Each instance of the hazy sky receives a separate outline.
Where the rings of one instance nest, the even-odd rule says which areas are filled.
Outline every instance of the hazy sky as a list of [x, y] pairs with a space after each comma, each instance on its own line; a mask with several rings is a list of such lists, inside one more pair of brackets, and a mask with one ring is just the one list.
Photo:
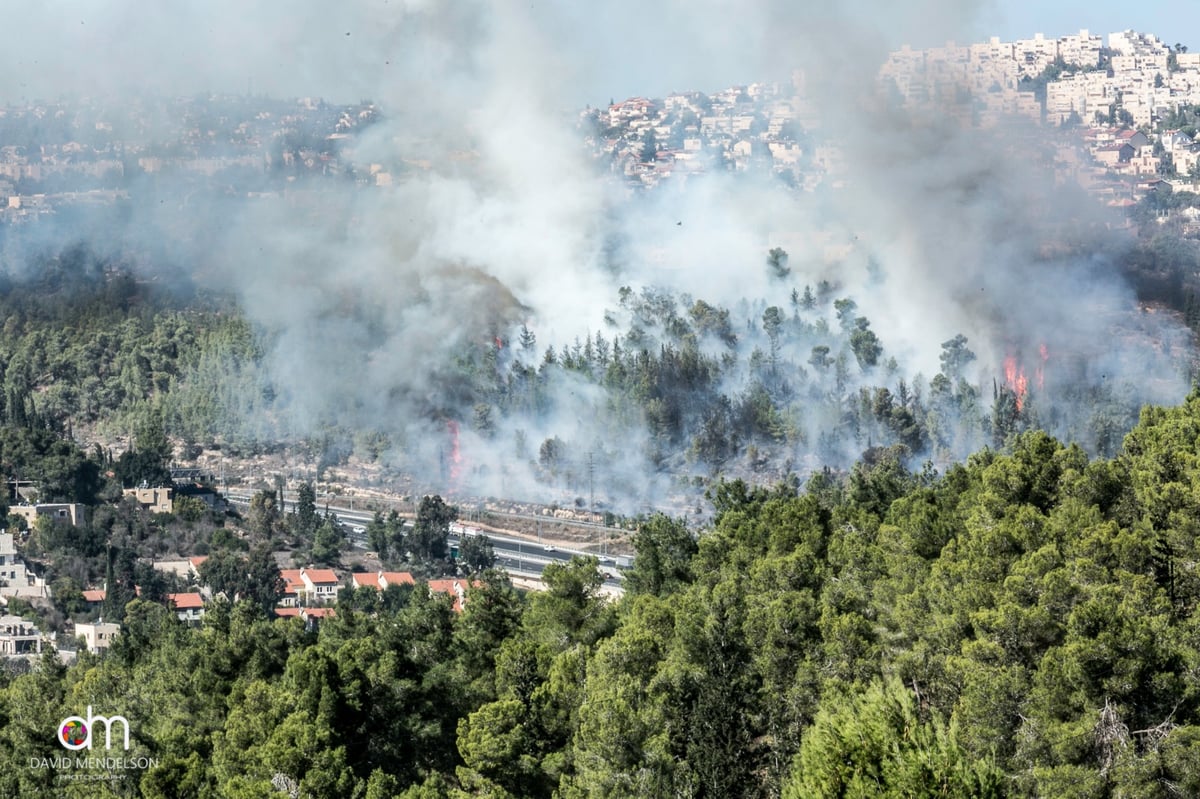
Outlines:
[[[335, 101], [394, 100], [424, 78], [452, 74], [478, 77], [537, 51], [540, 67], [531, 73], [540, 93], [570, 107], [638, 94], [658, 96], [673, 90], [712, 90], [734, 84], [784, 77], [812, 51], [823, 51], [845, 31], [852, 31], [844, 49], [871, 59], [906, 41], [916, 46], [983, 39], [994, 34], [1009, 40], [1039, 32], [1056, 37], [1085, 27], [1101, 35], [1131, 27], [1200, 48], [1200, 4], [1181, 0], [1132, 4], [1115, 0], [984, 0], [839, 3], [832, 0], [657, 0], [612, 0], [598, 5], [562, 0], [473, 2], [469, 0], [352, 0], [348, 2], [233, 0], [167, 4], [154, 0], [48, 0], [6, 8], [6, 29], [11, 32], [0, 55], [0, 103], [79, 93], [253, 91], [289, 96], [318, 95]], [[495, 31], [520, 28], [520, 37], [505, 36], [497, 47]], [[830, 63], [824, 52], [810, 66]]]

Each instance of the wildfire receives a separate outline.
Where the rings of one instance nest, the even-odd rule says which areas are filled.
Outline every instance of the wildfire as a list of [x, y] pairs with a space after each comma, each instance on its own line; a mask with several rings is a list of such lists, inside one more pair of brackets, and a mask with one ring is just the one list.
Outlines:
[[1009, 354], [1004, 360], [1005, 385], [1015, 396], [1017, 411], [1022, 411], [1028, 391], [1028, 381], [1023, 368], [1019, 366], [1015, 357]]
[[[1019, 362], [1015, 355], [1010, 354], [1004, 360], [1004, 385], [1015, 397], [1017, 412], [1023, 411], [1028, 395], [1029, 381], [1024, 368]], [[1042, 342], [1038, 349], [1040, 361], [1034, 369], [1034, 384], [1040, 393], [1044, 387], [1045, 369], [1049, 359], [1049, 353], [1046, 344]]]

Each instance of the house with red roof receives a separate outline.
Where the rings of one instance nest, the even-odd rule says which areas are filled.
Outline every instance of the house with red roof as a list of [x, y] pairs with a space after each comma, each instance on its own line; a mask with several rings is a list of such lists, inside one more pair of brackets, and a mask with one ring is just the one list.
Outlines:
[[326, 603], [336, 601], [340, 585], [338, 577], [332, 569], [300, 569], [300, 576], [307, 590], [310, 600], [320, 603]]
[[280, 574], [284, 584], [284, 595], [280, 604], [285, 607], [298, 607], [302, 604], [302, 600], [306, 598], [307, 589], [300, 575], [300, 569], [282, 569]]
[[82, 591], [83, 598], [87, 605], [89, 611], [97, 609], [103, 604], [106, 598], [106, 589], [86, 589]]
[[152, 567], [159, 572], [174, 574], [183, 580], [191, 580], [199, 585], [200, 578], [199, 570], [202, 563], [207, 560], [207, 556], [194, 556], [192, 557], [153, 561]]
[[1118, 132], [1115, 137], [1117, 144], [1128, 144], [1136, 150], [1149, 145], [1150, 141], [1146, 134], [1136, 129], [1127, 129]]
[[302, 569], [286, 569], [279, 571], [285, 584], [284, 596], [281, 602], [282, 606], [297, 607], [313, 604], [336, 602], [340, 585], [336, 573], [331, 569], [300, 568]]
[[315, 631], [322, 620], [335, 617], [336, 613], [335, 609], [326, 607], [275, 607], [275, 615], [279, 618], [299, 618], [304, 622], [307, 630]]
[[415, 581], [410, 572], [390, 572], [380, 571], [373, 573], [354, 573], [350, 574], [352, 588], [359, 588], [370, 587], [381, 591], [393, 585], [415, 585]]
[[199, 592], [187, 592], [185, 593], [174, 593], [168, 594], [168, 601], [176, 612], [178, 618], [182, 621], [189, 623], [199, 622], [204, 614], [204, 600]]
[[481, 581], [469, 581], [455, 579], [428, 580], [428, 586], [431, 594], [442, 593], [448, 594], [454, 598], [453, 608], [455, 612], [462, 612], [467, 601], [466, 592], [468, 585], [481, 586]]

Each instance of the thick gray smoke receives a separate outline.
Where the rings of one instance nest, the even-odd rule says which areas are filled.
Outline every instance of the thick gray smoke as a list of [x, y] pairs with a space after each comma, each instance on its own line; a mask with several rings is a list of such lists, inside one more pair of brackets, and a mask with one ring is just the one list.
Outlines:
[[[726, 0], [539, 4], [377, 0], [345, 4], [213, 2], [192, 6], [97, 1], [47, 3], [13, 12], [20, 35], [4, 53], [6, 100], [70, 94], [101, 95], [118, 104], [140, 95], [222, 91], [376, 101], [385, 119], [353, 142], [353, 160], [397, 176], [391, 187], [302, 185], [274, 200], [186, 210], [192, 221], [190, 264], [232, 290], [270, 343], [268, 366], [285, 432], [303, 436], [331, 423], [391, 434], [394, 461], [461, 489], [533, 498], [547, 493], [533, 474], [541, 443], [559, 437], [579, 453], [559, 481], [577, 495], [602, 463], [606, 499], [630, 507], [659, 499], [671, 488], [648, 461], [649, 438], [639, 415], [590, 382], [559, 375], [542, 387], [538, 408], [475, 426], [468, 374], [537, 364], [546, 345], [560, 348], [605, 327], [621, 286], [660, 288], [731, 309], [744, 356], [767, 343], [760, 322], [765, 306], [786, 306], [789, 289], [828, 280], [856, 301], [904, 375], [937, 373], [940, 342], [963, 332], [979, 357], [966, 376], [987, 398], [1008, 357], [1032, 373], [1038, 348], [1073, 354], [1072, 374], [1141, 385], [1140, 400], [1172, 401], [1183, 391], [1169, 354], [1146, 358], [1140, 350], [1148, 340], [1179, 341], [1180, 327], [1159, 318], [1115, 341], [1109, 334], [1110, 314], [1132, 307], [1132, 294], [1102, 257], [1055, 255], [1051, 243], [1074, 231], [1100, 236], [1106, 222], [1086, 199], [1052, 188], [1029, 155], [1040, 139], [1032, 130], [980, 131], [901, 109], [880, 90], [876, 75], [888, 49], [907, 41], [919, 46], [970, 35], [976, 8], [957, 0], [897, 4]], [[626, 97], [790, 79], [804, 75], [804, 104], [821, 125], [815, 135], [839, 149], [846, 174], [840, 189], [802, 195], [774, 182], [717, 171], [633, 200], [602, 173], [575, 126], [580, 108]], [[788, 248], [793, 276], [783, 286], [763, 268], [766, 251], [779, 243]], [[794, 455], [811, 452], [829, 418], [800, 419]], [[131, 239], [170, 226], [145, 207], [133, 217]], [[470, 474], [459, 475], [447, 429], [454, 424]], [[495, 340], [503, 346], [464, 368], [464, 352]], [[539, 339], [533, 353], [518, 350], [516, 333], [524, 323]], [[745, 390], [753, 381], [734, 373], [728, 390]], [[807, 351], [779, 355], [804, 364]]]

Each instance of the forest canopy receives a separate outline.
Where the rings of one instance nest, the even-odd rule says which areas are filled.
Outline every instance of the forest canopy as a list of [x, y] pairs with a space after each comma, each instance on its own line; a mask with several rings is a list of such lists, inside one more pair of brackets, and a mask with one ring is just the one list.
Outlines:
[[[7, 763], [53, 756], [55, 722], [76, 706], [124, 710], [134, 727], [131, 753], [156, 760], [128, 788], [133, 796], [256, 796], [282, 788], [298, 796], [513, 797], [723, 796], [1171, 796], [1200, 794], [1200, 707], [1196, 520], [1200, 518], [1200, 391], [1176, 408], [1147, 407], [1115, 458], [1094, 458], [1039, 431], [1024, 432], [999, 449], [985, 449], [944, 472], [911, 472], [887, 452], [857, 464], [845, 479], [819, 473], [804, 486], [753, 487], [741, 481], [719, 482], [709, 492], [715, 520], [701, 530], [660, 515], [643, 524], [623, 599], [602, 596], [596, 559], [547, 568], [544, 592], [521, 595], [500, 571], [486, 572], [458, 615], [447, 597], [414, 591], [383, 606], [346, 597], [315, 632], [296, 619], [269, 620], [252, 600], [214, 606], [200, 627], [188, 628], [155, 603], [133, 598], [125, 608], [125, 630], [106, 657], [85, 655], [68, 668], [49, 653], [28, 674], [6, 669], [0, 679], [0, 745]], [[54, 783], [51, 771], [11, 767], [0, 776], [3, 795], [39, 795]]]

